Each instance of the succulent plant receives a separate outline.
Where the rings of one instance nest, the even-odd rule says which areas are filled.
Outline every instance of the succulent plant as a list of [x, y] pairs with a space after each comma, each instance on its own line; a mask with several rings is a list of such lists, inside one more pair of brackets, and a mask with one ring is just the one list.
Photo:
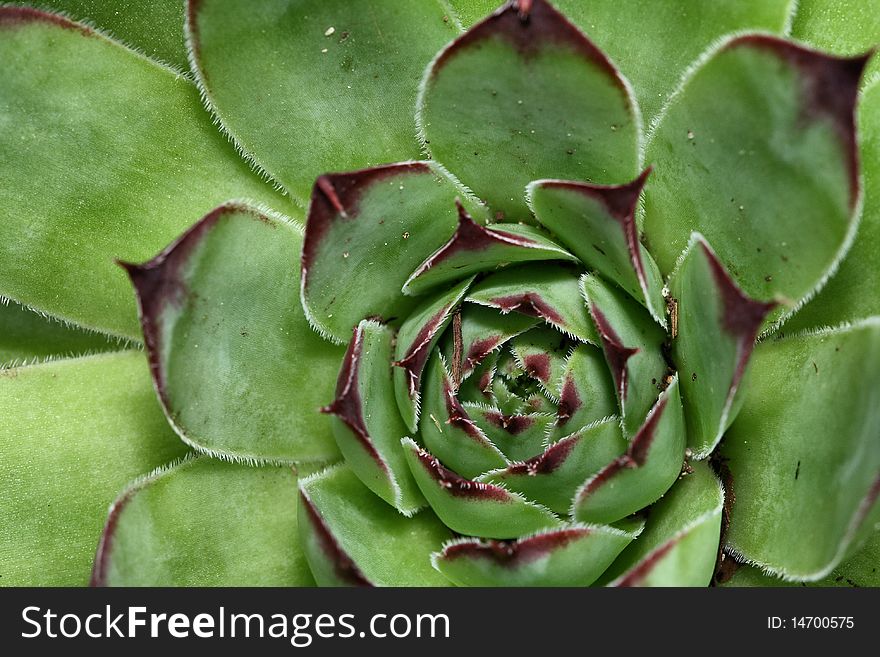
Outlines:
[[694, 2], [493, 0], [258, 0], [174, 0], [121, 10], [122, 2], [56, 1], [51, 10], [0, 6], [0, 148], [4, 154], [0, 233], [1, 403], [10, 418], [0, 429], [0, 525], [0, 574], [4, 583], [122, 585], [186, 584], [575, 586], [844, 584], [880, 585], [876, 567], [880, 502], [880, 267], [874, 254], [880, 222], [880, 83], [869, 49], [880, 40], [880, 5], [849, 0], [754, 0], [698, 6]]

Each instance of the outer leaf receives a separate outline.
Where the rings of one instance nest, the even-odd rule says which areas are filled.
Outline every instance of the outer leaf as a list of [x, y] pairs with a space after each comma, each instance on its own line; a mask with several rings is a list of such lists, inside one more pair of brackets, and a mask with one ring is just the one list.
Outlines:
[[[314, 186], [301, 262], [302, 274], [302, 301], [311, 322], [322, 335], [338, 342], [346, 341], [355, 325], [363, 318], [378, 316], [386, 320], [406, 315], [414, 303], [399, 293], [408, 276], [427, 255], [443, 244], [458, 222], [455, 201], [459, 191], [444, 174], [435, 172], [427, 162], [406, 162], [351, 173], [326, 175], [319, 178]], [[370, 281], [371, 285], [351, 285], [352, 281]]]
[[609, 183], [633, 178], [638, 164], [639, 121], [634, 103], [622, 78], [603, 54], [545, 0], [515, 1], [475, 26], [439, 53], [425, 74], [418, 102], [417, 118], [424, 143], [436, 159], [446, 165], [497, 212], [510, 219], [525, 220], [531, 217], [522, 194], [528, 181], [547, 177], [583, 179]]
[[502, 453], [470, 417], [467, 411], [458, 400], [453, 382], [441, 357], [434, 352], [427, 367], [425, 379], [423, 418], [421, 424], [421, 437], [426, 447], [447, 464], [465, 477], [472, 477], [491, 469], [506, 466], [508, 461]]
[[354, 4], [348, 0], [261, 0], [242, 3], [237, 0], [189, 0], [187, 25], [193, 68], [213, 110], [241, 146], [297, 198], [304, 202], [314, 179], [325, 172], [358, 169], [417, 157], [419, 153], [413, 134], [412, 114], [419, 77], [432, 56], [457, 33], [454, 24], [446, 18], [440, 3], [421, 0], [374, 0]]
[[[810, 44], [822, 50], [842, 55], [858, 55], [880, 44], [880, 3], [876, 0], [798, 0], [797, 7], [790, 30], [790, 36]], [[880, 70], [877, 58], [873, 59], [866, 70], [867, 75]]]
[[405, 517], [371, 493], [345, 465], [338, 465], [300, 481], [299, 527], [303, 548], [317, 583], [322, 586], [356, 585], [401, 586], [448, 586], [448, 581], [431, 567], [430, 554], [452, 535], [428, 509], [412, 517]]
[[118, 350], [121, 344], [100, 334], [87, 332], [40, 315], [14, 302], [0, 302], [0, 368], [56, 357], [75, 356], [105, 351]]
[[452, 318], [453, 311], [460, 303], [473, 280], [472, 278], [448, 290], [445, 290], [422, 301], [403, 323], [396, 339], [393, 377], [398, 407], [405, 423], [414, 433], [418, 427], [421, 381], [422, 373], [429, 357], [446, 327]]
[[591, 423], [618, 413], [618, 406], [613, 382], [609, 374], [602, 351], [591, 345], [580, 344], [576, 346], [568, 359], [562, 381], [557, 409], [557, 420], [550, 434], [551, 441], [555, 441]]
[[307, 586], [315, 584], [298, 543], [296, 502], [297, 498], [296, 474], [288, 467], [255, 467], [226, 463], [203, 456], [187, 460], [137, 481], [125, 490], [111, 507], [99, 547], [92, 576], [92, 586]]
[[633, 438], [626, 452], [587, 480], [578, 490], [572, 505], [572, 516], [584, 522], [611, 523], [619, 520], [651, 504], [665, 494], [681, 472], [685, 454], [684, 421], [676, 378], [660, 396], [642, 426]]
[[721, 451], [731, 472], [735, 498], [727, 544], [734, 554], [788, 579], [815, 580], [824, 577], [840, 562], [880, 491], [880, 369], [873, 365], [880, 361], [880, 319], [874, 318], [851, 326], [768, 343], [756, 348], [751, 381], [741, 413], [728, 432]]
[[667, 376], [668, 367], [662, 353], [662, 347], [667, 335], [636, 302], [599, 278], [591, 275], [584, 275], [581, 280], [581, 288], [601, 337], [602, 345], [621, 408], [625, 433], [630, 436], [641, 426], [649, 410], [654, 404]]
[[291, 462], [328, 460], [338, 454], [327, 419], [317, 411], [330, 398], [343, 351], [323, 341], [311, 331], [298, 302], [296, 261], [301, 242], [297, 229], [282, 220], [243, 205], [230, 203], [211, 212], [177, 241], [145, 265], [126, 265], [137, 291], [145, 337], [156, 388], [170, 421], [184, 440], [200, 450], [230, 458]]
[[134, 478], [186, 453], [186, 448], [168, 428], [151, 387], [145, 357], [137, 352], [122, 352], [54, 362], [0, 371], [0, 405], [5, 419], [0, 425], [0, 527], [0, 575], [5, 586], [81, 586], [86, 585], [108, 507], [121, 488]]
[[560, 260], [577, 261], [577, 259], [543, 234], [538, 228], [520, 224], [493, 224], [483, 226], [473, 220], [461, 204], [457, 203], [460, 223], [451, 239], [421, 264], [402, 287], [405, 294], [419, 294], [430, 288], [464, 278], [472, 274], [488, 271], [500, 266], [538, 260]]
[[111, 33], [113, 37], [137, 48], [149, 57], [169, 64], [183, 71], [189, 71], [184, 35], [184, 3], [179, 0], [154, 0], [148, 3], [134, 3], [123, 0], [41, 0], [38, 4], [43, 7], [61, 11], [73, 19], [87, 21]]
[[576, 182], [552, 180], [535, 181], [529, 184], [527, 192], [531, 207], [539, 222], [549, 229], [589, 267], [626, 290], [630, 295], [648, 308], [654, 318], [665, 326], [664, 305], [661, 291], [663, 283], [655, 262], [640, 241], [635, 215], [639, 196], [651, 170], [647, 170], [632, 183], [619, 186], [602, 186]]
[[602, 579], [614, 586], [707, 586], [711, 580], [718, 552], [724, 495], [720, 483], [705, 463], [693, 462], [693, 472], [680, 478], [661, 501], [651, 508], [646, 528], [642, 535], [624, 551]]
[[136, 261], [148, 258], [197, 218], [228, 198], [247, 197], [290, 211], [289, 202], [258, 179], [211, 123], [192, 84], [174, 72], [140, 56], [84, 26], [53, 15], [28, 9], [1, 7], [0, 20], [0, 152], [4, 153], [3, 184], [0, 188], [0, 293], [41, 311], [104, 332], [131, 338], [140, 337], [133, 297], [124, 275], [112, 262], [115, 257]]
[[590, 425], [551, 445], [542, 453], [527, 460], [513, 464], [505, 469], [493, 471], [481, 476], [480, 481], [502, 485], [541, 503], [557, 513], [566, 514], [570, 511], [575, 494], [583, 483], [627, 451], [627, 443], [622, 434], [617, 418], [611, 418]]
[[410, 515], [425, 503], [413, 479], [400, 445], [400, 440], [407, 435], [408, 430], [399, 413], [391, 370], [393, 333], [391, 329], [369, 320], [364, 320], [357, 327], [345, 355], [337, 383], [335, 400], [322, 411], [334, 414], [333, 428], [337, 443], [349, 467], [368, 488], [406, 515]]
[[738, 410], [733, 401], [745, 374], [755, 340], [765, 317], [776, 304], [754, 301], [743, 294], [705, 240], [695, 233], [669, 282], [670, 293], [675, 301], [677, 336], [673, 342], [674, 359], [682, 374], [681, 385], [687, 423], [688, 443], [698, 460], [707, 457], [716, 446]]
[[489, 275], [471, 289], [465, 300], [498, 309], [503, 315], [513, 311], [532, 317], [539, 317], [565, 334], [582, 341], [599, 344], [598, 335], [579, 294], [577, 273], [559, 265], [545, 265], [531, 264], [505, 270]]
[[700, 231], [715, 248], [747, 296], [764, 300], [782, 295], [791, 305], [814, 293], [848, 248], [856, 223], [859, 188], [853, 113], [859, 78], [866, 58], [837, 59], [770, 37], [753, 34], [726, 42], [687, 82], [649, 139], [646, 158], [654, 164], [656, 173], [647, 184], [644, 227], [649, 245], [662, 271], [670, 273], [692, 230]]
[[619, 553], [640, 533], [641, 529], [629, 532], [608, 526], [573, 525], [562, 529], [545, 531], [511, 542], [459, 539], [448, 542], [440, 553], [434, 555], [435, 567], [459, 586], [544, 586], [565, 587], [588, 586], [608, 567]]
[[418, 484], [430, 505], [446, 526], [458, 533], [490, 538], [503, 539], [511, 538], [560, 525], [558, 518], [548, 510], [498, 486], [462, 478], [444, 466], [433, 456], [418, 446], [410, 439], [405, 439], [403, 443], [409, 463]]
[[876, 255], [880, 249], [880, 77], [874, 76], [873, 83], [862, 92], [859, 108], [859, 118], [861, 157], [864, 187], [864, 204], [862, 217], [854, 245], [826, 287], [785, 325], [786, 332], [837, 324], [844, 321], [851, 321], [880, 313], [880, 269]]

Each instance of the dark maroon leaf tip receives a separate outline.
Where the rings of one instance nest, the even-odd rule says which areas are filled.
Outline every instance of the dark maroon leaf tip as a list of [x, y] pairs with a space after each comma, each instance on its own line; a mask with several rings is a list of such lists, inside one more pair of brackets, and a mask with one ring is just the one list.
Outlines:
[[802, 83], [803, 115], [811, 120], [828, 120], [844, 145], [850, 176], [850, 207], [854, 206], [859, 192], [859, 161], [855, 113], [860, 81], [866, 65], [874, 51], [853, 57], [840, 57], [813, 50], [786, 40], [768, 35], [757, 34], [740, 37], [728, 44], [727, 49], [735, 49], [741, 47], [754, 47], [770, 51], [799, 71]]
[[592, 532], [589, 528], [567, 528], [513, 541], [485, 540], [471, 540], [454, 543], [443, 549], [441, 558], [448, 561], [460, 558], [472, 559], [477, 558], [489, 559], [502, 566], [509, 567], [521, 566], [550, 555], [553, 551], [563, 548], [571, 542], [587, 536]]
[[592, 304], [590, 310], [602, 342], [605, 355], [619, 396], [622, 401], [626, 399], [628, 388], [628, 377], [627, 360], [640, 351], [638, 348], [629, 348], [624, 346], [605, 315], [596, 305]]
[[566, 376], [563, 383], [560, 395], [560, 400], [557, 406], [557, 420], [556, 424], [559, 428], [565, 426], [577, 410], [581, 408], [583, 403], [573, 378], [570, 376]]
[[330, 562], [339, 581], [351, 586], [368, 587], [373, 586], [349, 555], [344, 551], [330, 531], [320, 514], [305, 494], [300, 490], [301, 499], [311, 526], [314, 531], [320, 547], [325, 556]]
[[533, 425], [535, 421], [534, 417], [527, 415], [506, 415], [498, 410], [486, 410], [483, 414], [488, 422], [514, 436], [518, 435], [525, 431]]
[[89, 587], [104, 587], [108, 586], [107, 578], [115, 535], [121, 513], [139, 488], [129, 488], [121, 497], [114, 502], [110, 510], [99, 541], [89, 583]]
[[564, 320], [554, 307], [544, 300], [540, 294], [535, 292], [525, 292], [525, 293], [493, 298], [488, 301], [495, 306], [504, 314], [514, 311], [527, 316], [539, 318], [559, 326], [564, 325]]
[[411, 345], [401, 359], [394, 362], [393, 366], [400, 367], [406, 372], [408, 388], [408, 393], [411, 399], [416, 399], [419, 393], [422, 373], [430, 353], [431, 342], [440, 330], [452, 309], [451, 305], [447, 304], [432, 316], [420, 329]]
[[507, 502], [511, 501], [512, 497], [505, 489], [491, 484], [479, 482], [463, 478], [453, 471], [442, 465], [438, 459], [422, 448], [418, 448], [416, 455], [425, 470], [438, 485], [449, 492], [452, 496], [482, 501]]
[[479, 443], [484, 443], [488, 441], [483, 433], [470, 417], [458, 398], [454, 385], [448, 376], [444, 372], [443, 382], [442, 386], [445, 406], [448, 417], [447, 423], [462, 431], [472, 439]]
[[73, 21], [61, 15], [28, 7], [2, 6], [0, 10], [0, 28], [13, 28], [35, 23], [44, 23], [60, 27], [64, 29], [75, 30], [86, 36], [93, 36], [97, 33], [87, 26]]
[[319, 176], [313, 187], [307, 219], [301, 259], [302, 279], [305, 286], [309, 271], [317, 256], [318, 251], [328, 230], [336, 221], [357, 219], [358, 203], [367, 189], [387, 178], [398, 175], [430, 173], [431, 169], [426, 162], [404, 162], [375, 167], [347, 173], [332, 173]]
[[530, 58], [550, 47], [562, 47], [575, 52], [606, 72], [628, 97], [625, 85], [619, 73], [604, 53], [587, 38], [577, 27], [545, 0], [513, 0], [480, 22], [476, 24], [450, 44], [439, 56], [432, 67], [431, 76], [435, 76], [447, 61], [463, 50], [490, 39], [500, 39], [510, 43], [524, 58]]
[[363, 405], [359, 390], [359, 375], [364, 336], [362, 328], [359, 324], [353, 331], [353, 336], [346, 351], [337, 381], [335, 398], [332, 403], [320, 409], [322, 413], [331, 414], [340, 419], [353, 433], [362, 447], [381, 470], [387, 472], [387, 466], [375, 447], [369, 434], [364, 420]]
[[581, 434], [575, 434], [561, 440], [547, 448], [544, 452], [521, 463], [512, 464], [507, 470], [508, 474], [534, 476], [551, 474], [559, 468], [568, 458], [577, 444], [582, 438]]
[[473, 342], [468, 349], [463, 366], [463, 373], [467, 374], [473, 370], [501, 344], [502, 337], [499, 335], [493, 335], [488, 337], [479, 339]]
[[667, 554], [679, 543], [684, 536], [684, 533], [674, 537], [656, 548], [643, 560], [616, 582], [616, 586], [621, 587], [630, 587], [639, 586], [647, 577]]

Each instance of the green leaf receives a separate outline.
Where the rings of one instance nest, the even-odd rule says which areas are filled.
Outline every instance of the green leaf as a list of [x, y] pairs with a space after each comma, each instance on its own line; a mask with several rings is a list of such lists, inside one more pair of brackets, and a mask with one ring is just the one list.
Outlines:
[[513, 3], [467, 32], [439, 53], [425, 74], [417, 105], [417, 120], [425, 147], [503, 218], [527, 221], [531, 215], [523, 197], [527, 182], [541, 178], [585, 179], [608, 184], [632, 179], [638, 166], [639, 121], [635, 104], [622, 78], [602, 53], [545, 0], [535, 0], [518, 6]]
[[485, 17], [505, 4], [503, 0], [446, 0], [446, 4], [448, 4], [453, 11], [456, 19], [462, 24], [463, 28], [467, 28]]
[[590, 585], [614, 560], [621, 551], [637, 537], [641, 530], [625, 531], [609, 526], [592, 526], [575, 524], [561, 529], [544, 531], [512, 542], [484, 541], [469, 539], [455, 539], [445, 544], [442, 551], [434, 556], [435, 567], [459, 586], [515, 587], [520, 586], [580, 587]]
[[875, 77], [873, 82], [862, 93], [859, 109], [860, 149], [864, 188], [864, 203], [861, 220], [853, 246], [842, 262], [840, 268], [818, 295], [785, 324], [784, 328], [787, 333], [851, 321], [880, 313], [880, 268], [876, 255], [880, 250], [880, 77]]
[[630, 437], [642, 424], [649, 410], [655, 403], [667, 375], [668, 366], [663, 356], [662, 346], [666, 339], [666, 334], [639, 304], [620, 290], [610, 285], [597, 276], [586, 274], [581, 279], [581, 289], [600, 335], [605, 356], [619, 401], [625, 434]]
[[346, 465], [338, 465], [300, 481], [299, 527], [301, 543], [317, 583], [322, 586], [363, 585], [392, 586], [444, 586], [450, 583], [431, 566], [430, 556], [452, 534], [429, 509], [410, 517], [404, 516], [369, 491]]
[[170, 430], [154, 397], [145, 356], [132, 351], [58, 361], [0, 371], [0, 404], [4, 419], [0, 426], [0, 524], [5, 530], [0, 533], [0, 581], [5, 586], [82, 586], [87, 584], [107, 509], [121, 488], [136, 477], [185, 454], [187, 448]]
[[578, 520], [585, 522], [612, 523], [642, 509], [664, 495], [677, 478], [684, 464], [686, 437], [677, 376], [663, 392], [647, 416], [644, 423], [629, 444], [627, 451], [585, 481], [578, 490], [572, 505], [572, 515]]
[[[410, 274], [426, 256], [441, 246], [457, 225], [456, 198], [460, 192], [445, 174], [436, 171], [431, 162], [406, 162], [350, 173], [321, 176], [314, 185], [302, 257], [302, 302], [311, 323], [322, 335], [340, 343], [347, 341], [356, 323], [367, 317], [381, 317], [388, 320], [406, 315], [415, 303], [399, 293]], [[370, 285], [351, 285], [352, 281], [370, 281]]]
[[635, 216], [639, 196], [651, 170], [647, 170], [632, 183], [618, 186], [603, 186], [568, 181], [544, 180], [531, 182], [526, 190], [529, 203], [539, 222], [550, 230], [590, 268], [619, 286], [648, 308], [654, 318], [665, 327], [664, 306], [662, 294], [663, 281], [655, 262], [640, 241]]
[[408, 461], [418, 484], [430, 505], [447, 527], [460, 534], [500, 539], [513, 538], [560, 525], [559, 519], [547, 509], [524, 498], [520, 495], [495, 485], [463, 478], [447, 468], [435, 457], [420, 447], [410, 439], [404, 439], [403, 443]]
[[880, 369], [869, 365], [880, 362], [880, 319], [874, 318], [849, 326], [761, 344], [754, 352], [751, 378], [741, 412], [725, 437], [721, 452], [732, 475], [734, 497], [727, 546], [733, 554], [785, 578], [809, 581], [824, 578], [842, 559], [880, 491], [880, 443], [877, 439], [877, 428], [880, 424]]
[[344, 171], [415, 158], [420, 155], [412, 118], [419, 78], [433, 55], [458, 32], [453, 22], [445, 19], [441, 3], [421, 0], [374, 0], [357, 4], [346, 0], [262, 0], [242, 3], [237, 0], [190, 0], [187, 24], [193, 68], [213, 110], [237, 143], [303, 204], [316, 177], [329, 171]]
[[510, 461], [518, 461], [527, 459], [543, 451], [548, 427], [555, 419], [553, 415], [540, 413], [520, 414], [504, 414], [500, 409], [480, 404], [465, 402], [462, 405], [474, 422], [485, 434], [491, 442], [499, 448]]
[[473, 281], [473, 277], [454, 287], [421, 300], [419, 305], [402, 324], [396, 339], [394, 369], [393, 374], [395, 393], [399, 410], [404, 422], [414, 433], [417, 429], [419, 418], [419, 410], [422, 373], [430, 355], [447, 325], [451, 321], [453, 311], [459, 304]]
[[578, 344], [572, 352], [567, 362], [560, 389], [559, 402], [556, 412], [557, 420], [549, 435], [550, 441], [554, 442], [571, 433], [589, 424], [618, 413], [618, 404], [614, 385], [601, 350], [591, 345]]
[[743, 291], [750, 297], [762, 300], [780, 297], [791, 307], [816, 291], [847, 250], [857, 224], [855, 220], [859, 190], [853, 115], [859, 78], [866, 59], [836, 59], [769, 36], [749, 35], [725, 42], [689, 79], [649, 138], [646, 157], [656, 168], [646, 187], [644, 229], [649, 246], [662, 271], [669, 274], [693, 231], [700, 231], [712, 245]]
[[421, 438], [427, 448], [450, 467], [466, 477], [472, 477], [491, 469], [507, 466], [508, 460], [472, 419], [457, 397], [454, 384], [440, 355], [435, 352], [430, 358], [425, 375]]
[[755, 340], [765, 317], [775, 304], [755, 301], [743, 294], [705, 240], [698, 234], [694, 234], [669, 283], [670, 295], [675, 301], [677, 336], [673, 341], [673, 357], [682, 375], [681, 386], [686, 418], [688, 443], [696, 459], [703, 459], [711, 453], [738, 412], [734, 400], [746, 373]]
[[[798, 0], [796, 9], [789, 33], [791, 37], [826, 51], [841, 55], [858, 55], [880, 45], [880, 3], [876, 0]], [[866, 69], [866, 78], [880, 70], [880, 61], [876, 56]]]
[[233, 459], [281, 462], [325, 461], [338, 455], [329, 419], [317, 412], [331, 397], [343, 351], [313, 334], [297, 299], [298, 274], [296, 264], [301, 242], [298, 229], [282, 219], [235, 202], [216, 208], [168, 248], [144, 265], [126, 265], [137, 292], [146, 342], [158, 394], [174, 427], [185, 441], [201, 451]]
[[683, 586], [706, 587], [711, 581], [718, 552], [724, 497], [722, 486], [705, 462], [693, 462], [691, 474], [683, 475], [657, 504], [651, 507], [645, 531], [621, 554], [601, 580], [613, 586]]
[[606, 52], [631, 82], [646, 124], [650, 124], [659, 113], [683, 75], [702, 52], [727, 34], [747, 30], [764, 30], [781, 34], [786, 24], [792, 0], [741, 0], [714, 2], [709, 6], [690, 0], [629, 0], [622, 2], [615, 0], [556, 0], [557, 7], [563, 12]]
[[58, 357], [77, 356], [121, 349], [120, 342], [97, 333], [88, 332], [41, 315], [14, 302], [4, 302], [0, 299], [0, 368], [50, 359]]
[[510, 342], [510, 350], [517, 363], [526, 375], [534, 379], [549, 398], [558, 400], [564, 372], [570, 351], [574, 346], [565, 335], [547, 326], [539, 326], [512, 338]]
[[522, 462], [515, 463], [506, 468], [489, 472], [479, 477], [478, 481], [496, 484], [519, 493], [544, 505], [558, 514], [569, 514], [576, 493], [583, 483], [627, 451], [627, 441], [623, 438], [618, 418], [611, 418], [589, 425], [551, 445], [542, 453]]
[[62, 12], [72, 19], [86, 21], [109, 33], [116, 39], [136, 48], [147, 56], [185, 71], [189, 70], [184, 34], [185, 3], [181, 0], [153, 0], [147, 3], [134, 3], [123, 0], [40, 0], [38, 4], [42, 7]]
[[457, 203], [459, 215], [459, 224], [450, 240], [423, 262], [409, 278], [401, 290], [406, 294], [416, 295], [442, 284], [447, 284], [477, 273], [490, 271], [500, 266], [538, 260], [565, 260], [577, 262], [577, 259], [534, 227], [520, 224], [491, 224], [485, 227], [474, 221], [461, 204]]
[[568, 336], [593, 344], [599, 344], [599, 339], [579, 292], [578, 275], [577, 271], [557, 264], [531, 264], [503, 270], [489, 275], [472, 288], [465, 300], [493, 308], [504, 314], [514, 311], [532, 317], [538, 317]]
[[289, 212], [294, 207], [257, 177], [213, 125], [190, 81], [81, 25], [47, 13], [6, 6], [0, 8], [0, 97], [0, 152], [4, 153], [0, 194], [0, 293], [25, 305], [91, 329], [134, 339], [140, 338], [134, 300], [124, 274], [112, 263], [114, 258], [136, 261], [149, 257], [213, 207], [230, 198], [247, 197]]
[[129, 486], [111, 507], [95, 561], [91, 584], [99, 586], [312, 586], [314, 582], [304, 555], [298, 545], [296, 474], [289, 468], [268, 466], [259, 468], [224, 462], [201, 456], [159, 470]]
[[364, 320], [358, 326], [346, 352], [338, 380], [335, 400], [322, 411], [334, 414], [333, 428], [337, 443], [349, 467], [370, 490], [406, 515], [410, 515], [426, 503], [414, 482], [399, 441], [408, 434], [408, 430], [399, 413], [392, 374], [392, 344], [395, 336], [391, 329], [369, 320]]

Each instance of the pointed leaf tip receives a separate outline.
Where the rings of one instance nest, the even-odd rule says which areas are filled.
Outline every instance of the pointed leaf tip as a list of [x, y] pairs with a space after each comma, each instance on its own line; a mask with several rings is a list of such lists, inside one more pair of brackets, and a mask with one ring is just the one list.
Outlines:
[[300, 490], [300, 502], [305, 512], [308, 525], [312, 531], [319, 549], [323, 552], [323, 558], [331, 565], [336, 579], [339, 583], [350, 586], [367, 587], [373, 586], [371, 582], [366, 578], [357, 565], [338, 543], [321, 516], [304, 491]]
[[589, 309], [596, 325], [618, 394], [622, 404], [626, 400], [628, 389], [628, 376], [627, 361], [641, 350], [637, 348], [630, 348], [624, 346], [605, 315], [595, 304]]

